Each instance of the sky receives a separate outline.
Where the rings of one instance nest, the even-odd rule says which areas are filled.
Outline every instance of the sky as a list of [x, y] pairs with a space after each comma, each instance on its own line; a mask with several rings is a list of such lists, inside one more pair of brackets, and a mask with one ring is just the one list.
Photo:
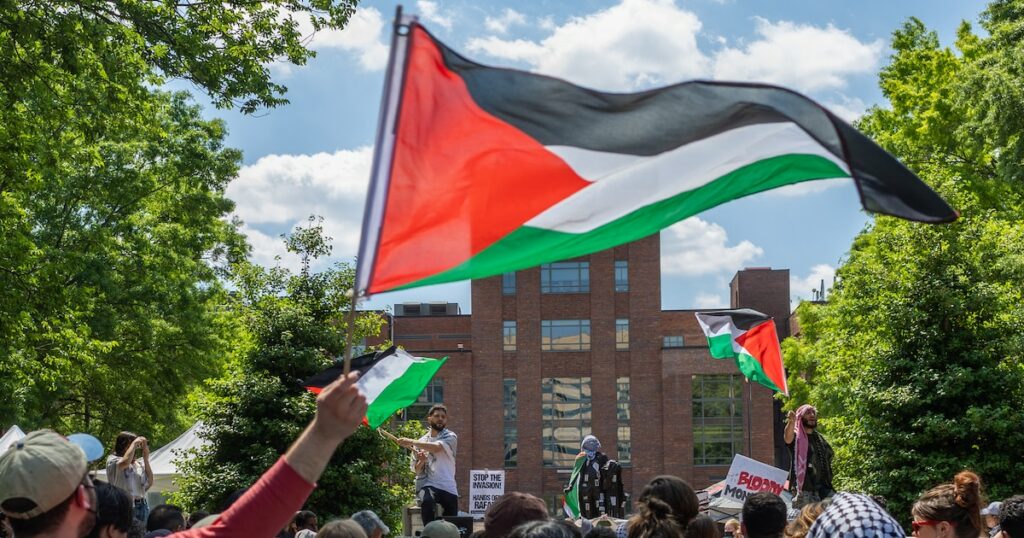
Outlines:
[[[448, 46], [483, 64], [518, 68], [558, 77], [580, 85], [607, 91], [632, 92], [694, 79], [770, 82], [800, 91], [851, 122], [872, 106], [886, 106], [876, 76], [891, 54], [889, 38], [909, 17], [916, 17], [938, 33], [943, 45], [951, 45], [961, 20], [975, 24], [985, 2], [973, 0], [785, 0], [540, 0], [530, 1], [410, 0], [402, 5]], [[299, 261], [286, 255], [280, 236], [313, 215], [321, 215], [334, 247], [332, 256], [322, 264], [354, 260], [358, 244], [395, 2], [365, 0], [344, 30], [315, 32], [306, 24], [309, 45], [319, 54], [304, 66], [270, 64], [275, 81], [287, 85], [290, 104], [251, 115], [213, 108], [202, 95], [195, 95], [207, 117], [224, 119], [229, 131], [226, 143], [243, 151], [243, 168], [228, 190], [258, 263], [296, 268]], [[823, 279], [828, 286], [856, 234], [870, 222], [849, 179], [800, 184], [734, 201], [673, 225], [662, 232], [662, 309], [728, 307], [728, 280], [743, 267], [790, 269], [793, 300], [808, 299]], [[459, 303], [463, 313], [471, 313], [469, 283], [465, 282], [380, 294], [365, 301], [359, 308], [381, 308], [407, 301], [447, 301]]]

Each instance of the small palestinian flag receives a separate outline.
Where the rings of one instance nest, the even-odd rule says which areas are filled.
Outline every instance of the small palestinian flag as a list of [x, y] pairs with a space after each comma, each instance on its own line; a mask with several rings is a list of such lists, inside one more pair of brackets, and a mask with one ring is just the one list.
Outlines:
[[580, 455], [575, 459], [568, 485], [564, 493], [563, 508], [564, 513], [571, 519], [576, 520], [580, 518], [581, 514], [579, 499], [579, 488], [581, 480], [583, 467], [587, 460], [585, 456]]
[[734, 359], [738, 368], [750, 381], [758, 383], [778, 392], [788, 395], [788, 390], [778, 337], [773, 319], [766, 315], [751, 309], [738, 309], [694, 314], [708, 339], [709, 350], [712, 357], [718, 359]]
[[[366, 354], [351, 360], [351, 371], [358, 371], [360, 375], [358, 386], [367, 399], [369, 405], [365, 422], [372, 428], [378, 427], [397, 411], [414, 403], [440, 368], [448, 358], [435, 359], [415, 357], [401, 349], [393, 346], [385, 351]], [[343, 362], [339, 361], [330, 368], [303, 381], [303, 387], [318, 395], [322, 389], [342, 376]]]
[[835, 115], [799, 93], [765, 84], [694, 81], [632, 94], [598, 92], [547, 76], [480, 65], [447, 48], [411, 17], [397, 21], [385, 87], [358, 260], [356, 292], [359, 297], [397, 289], [490, 276], [599, 251], [648, 236], [672, 224], [730, 200], [803, 181], [852, 177], [865, 210], [925, 222], [950, 222], [958, 217], [953, 209], [901, 163]]

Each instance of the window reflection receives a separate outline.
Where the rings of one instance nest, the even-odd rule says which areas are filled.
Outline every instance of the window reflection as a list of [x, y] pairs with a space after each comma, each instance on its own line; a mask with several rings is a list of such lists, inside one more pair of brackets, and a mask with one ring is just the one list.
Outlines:
[[742, 453], [743, 445], [743, 425], [742, 420], [743, 406], [742, 393], [743, 383], [741, 375], [694, 375], [692, 379], [693, 391], [692, 409], [694, 436], [694, 465], [721, 465], [730, 464], [735, 453]]
[[572, 465], [583, 438], [591, 432], [591, 418], [592, 414], [590, 377], [580, 378], [546, 378], [542, 380], [542, 449], [544, 466], [568, 467]]

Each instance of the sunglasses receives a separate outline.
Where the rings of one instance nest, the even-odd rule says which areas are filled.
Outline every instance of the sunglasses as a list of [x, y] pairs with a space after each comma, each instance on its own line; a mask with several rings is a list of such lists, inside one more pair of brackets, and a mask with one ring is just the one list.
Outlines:
[[[932, 520], [926, 520], [922, 521], [911, 521], [912, 530], [913, 534], [917, 534], [921, 528], [928, 526], [936, 526], [944, 521]], [[956, 526], [955, 522], [951, 521], [945, 521], [954, 527]]]

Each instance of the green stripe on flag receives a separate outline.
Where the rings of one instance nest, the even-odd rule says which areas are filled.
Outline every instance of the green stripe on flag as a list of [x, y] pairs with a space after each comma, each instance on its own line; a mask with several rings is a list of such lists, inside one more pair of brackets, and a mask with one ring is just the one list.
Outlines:
[[760, 384], [776, 392], [784, 392], [766, 375], [762, 366], [758, 360], [752, 356], [746, 353], [741, 353], [736, 356], [735, 361], [738, 368], [746, 377], [750, 381]]
[[440, 359], [420, 359], [413, 361], [401, 377], [390, 382], [378, 396], [370, 403], [366, 415], [368, 424], [372, 428], [378, 427], [397, 411], [409, 406], [416, 401], [427, 385], [448, 358], [444, 357]]
[[588, 459], [585, 457], [577, 457], [575, 461], [569, 481], [570, 489], [565, 492], [563, 508], [566, 514], [573, 519], [578, 519], [581, 514], [579, 503], [579, 485], [583, 466]]
[[733, 346], [733, 337], [731, 333], [725, 333], [708, 338], [709, 351], [711, 356], [716, 359], [722, 359], [735, 358], [737, 355]]

